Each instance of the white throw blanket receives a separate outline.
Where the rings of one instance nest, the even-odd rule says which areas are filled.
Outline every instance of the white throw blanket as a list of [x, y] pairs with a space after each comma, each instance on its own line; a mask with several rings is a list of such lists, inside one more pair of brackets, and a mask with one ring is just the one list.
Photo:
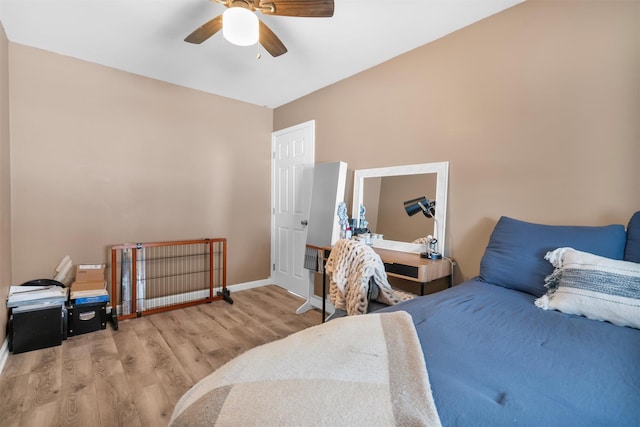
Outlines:
[[221, 426], [297, 426], [432, 426], [437, 427], [441, 425], [434, 402], [421, 346], [410, 315], [402, 310], [398, 312], [339, 318], [250, 350], [234, 359], [192, 387], [177, 403], [170, 421], [170, 427]]
[[394, 290], [389, 284], [383, 262], [378, 254], [369, 246], [357, 240], [341, 239], [333, 246], [326, 264], [325, 269], [330, 278], [330, 302], [338, 309], [345, 310], [348, 315], [366, 314], [368, 307], [371, 278], [379, 290], [375, 300], [388, 305], [394, 305], [402, 301], [414, 298], [415, 294]]

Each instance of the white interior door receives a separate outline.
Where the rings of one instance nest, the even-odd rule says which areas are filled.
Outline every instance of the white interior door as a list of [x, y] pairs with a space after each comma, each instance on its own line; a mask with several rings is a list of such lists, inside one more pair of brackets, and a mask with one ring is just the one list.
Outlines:
[[312, 188], [314, 155], [315, 121], [309, 121], [274, 133], [272, 137], [273, 160], [272, 165], [272, 277], [274, 283], [294, 293], [306, 298], [308, 297], [310, 274], [304, 267], [304, 258]]

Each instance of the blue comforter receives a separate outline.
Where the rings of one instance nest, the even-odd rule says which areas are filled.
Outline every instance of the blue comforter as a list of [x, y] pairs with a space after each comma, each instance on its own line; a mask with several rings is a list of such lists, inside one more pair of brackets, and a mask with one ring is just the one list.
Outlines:
[[422, 346], [436, 405], [444, 426], [640, 426], [640, 330], [619, 326], [553, 311], [544, 311], [534, 306], [534, 296], [473, 279], [447, 290], [408, 301], [383, 311], [405, 310], [412, 315]]

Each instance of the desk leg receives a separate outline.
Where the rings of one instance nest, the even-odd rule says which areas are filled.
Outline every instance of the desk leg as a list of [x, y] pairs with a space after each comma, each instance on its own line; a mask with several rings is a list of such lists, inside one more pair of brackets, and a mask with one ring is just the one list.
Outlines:
[[326, 270], [323, 264], [323, 269], [322, 290], [322, 323], [324, 323], [326, 318]]

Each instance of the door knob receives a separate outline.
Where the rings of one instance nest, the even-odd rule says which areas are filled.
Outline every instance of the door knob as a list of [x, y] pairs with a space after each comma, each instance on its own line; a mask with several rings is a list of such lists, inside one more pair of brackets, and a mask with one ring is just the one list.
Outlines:
[[302, 220], [301, 223], [301, 225], [306, 226], [308, 225], [308, 221], [306, 220]]

